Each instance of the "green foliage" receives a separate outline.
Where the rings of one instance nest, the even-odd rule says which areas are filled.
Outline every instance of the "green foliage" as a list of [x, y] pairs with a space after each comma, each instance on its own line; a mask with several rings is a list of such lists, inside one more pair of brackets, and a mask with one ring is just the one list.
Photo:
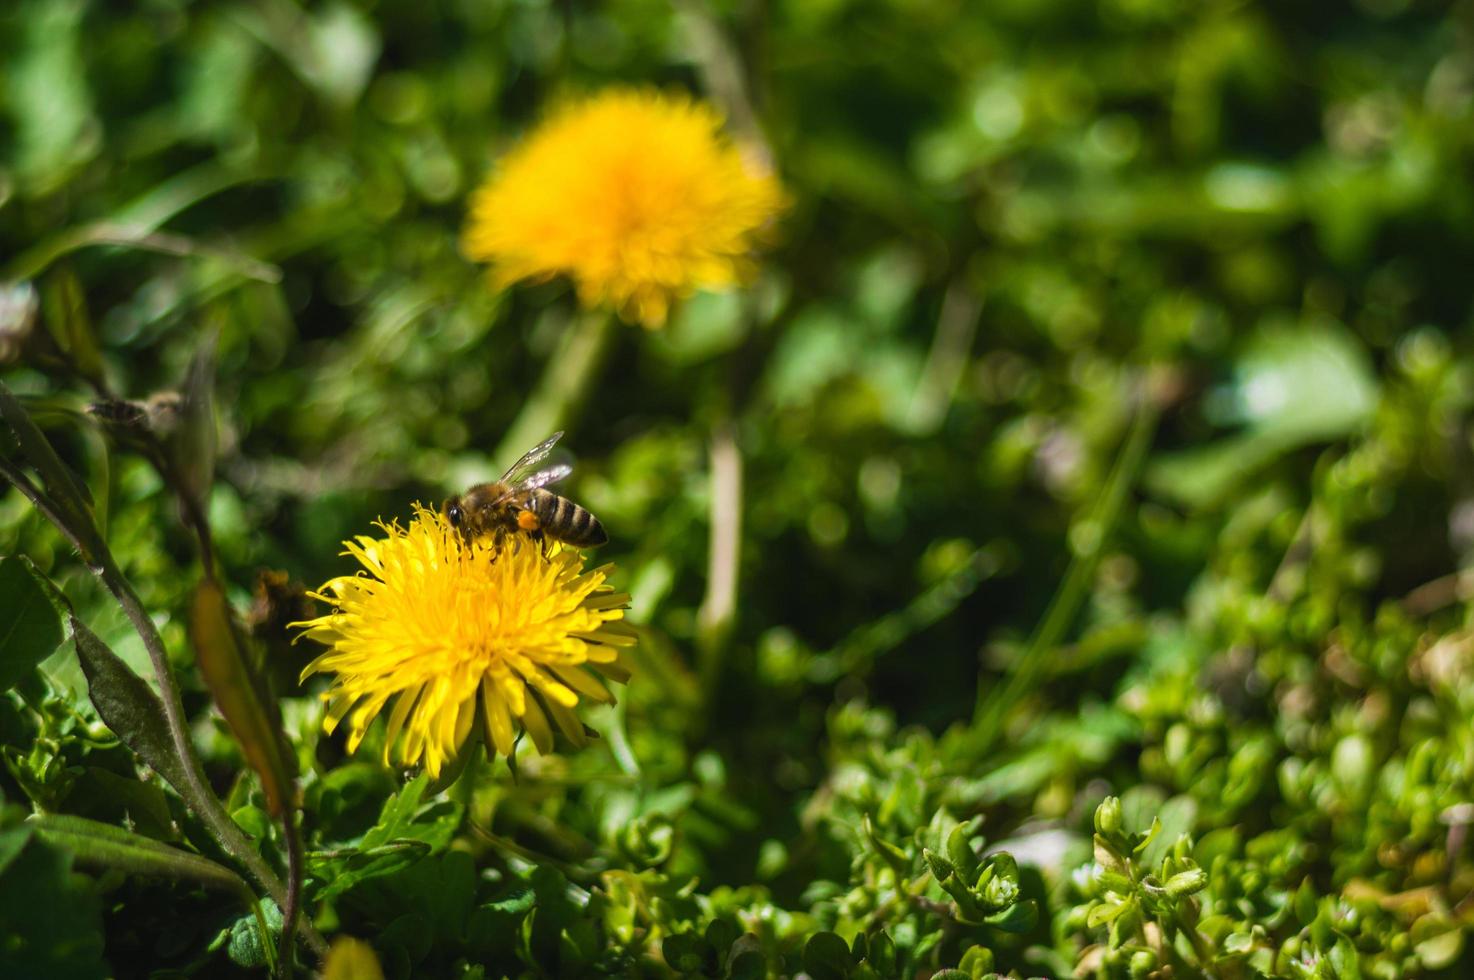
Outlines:
[[100, 980], [110, 974], [103, 957], [102, 925], [99, 903], [87, 879], [71, 870], [72, 859], [66, 850], [49, 845], [29, 825], [14, 822], [18, 806], [4, 805], [4, 829], [0, 831], [0, 969], [8, 976], [56, 977], [60, 980]]
[[59, 646], [63, 638], [60, 614], [53, 606], [42, 577], [25, 558], [12, 556], [0, 560], [0, 593], [7, 597], [4, 622], [0, 622], [0, 689], [8, 690], [26, 676]]
[[[1474, 330], [1466, 272], [1474, 261], [1474, 44], [1459, 5], [1369, 2], [1333, 11], [1268, 3], [775, 1], [767, 4], [345, 3], [22, 0], [0, 16], [0, 477], [0, 605], [0, 977], [253, 976], [278, 967], [287, 902], [262, 880], [301, 867], [298, 976], [318, 953], [312, 935], [359, 937], [375, 949], [386, 977], [1058, 977], [1387, 978], [1470, 975], [1474, 921]], [[692, 297], [659, 333], [617, 325], [566, 426], [578, 466], [567, 492], [599, 515], [640, 639], [620, 704], [584, 712], [599, 738], [583, 751], [489, 762], [480, 746], [440, 783], [381, 765], [382, 723], [351, 757], [301, 670], [315, 652], [285, 627], [314, 611], [299, 589], [347, 572], [340, 542], [502, 471], [495, 452], [581, 320], [564, 282], [494, 291], [457, 250], [466, 197], [504, 148], [563, 96], [620, 81], [684, 88], [753, 114], [794, 204], [744, 289]], [[725, 491], [740, 495], [740, 548], [714, 567], [712, 509]], [[190, 604], [205, 581], [211, 606], [190, 642]], [[736, 582], [729, 622], [707, 585]], [[177, 677], [177, 725], [154, 655]], [[741, 462], [718, 486], [723, 446]]]

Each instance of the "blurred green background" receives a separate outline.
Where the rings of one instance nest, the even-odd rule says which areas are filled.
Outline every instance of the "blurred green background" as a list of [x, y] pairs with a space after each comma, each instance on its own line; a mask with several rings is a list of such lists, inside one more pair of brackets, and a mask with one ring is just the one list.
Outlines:
[[[1333, 895], [1378, 838], [1334, 843], [1331, 822], [1367, 803], [1296, 797], [1272, 776], [1287, 757], [1328, 758], [1346, 732], [1370, 732], [1379, 766], [1434, 736], [1406, 728], [1409, 656], [1463, 624], [1463, 606], [1439, 602], [1434, 625], [1406, 625], [1352, 682], [1325, 665], [1327, 648], [1375, 644], [1378, 609], [1467, 565], [1474, 542], [1470, 270], [1474, 268], [1474, 7], [1464, 3], [1370, 0], [1344, 5], [1157, 0], [562, 2], [484, 0], [347, 3], [16, 0], [0, 11], [0, 272], [16, 308], [38, 305], [31, 336], [15, 311], [0, 326], [5, 372], [105, 508], [113, 548], [187, 665], [180, 610], [197, 573], [188, 535], [151, 469], [108, 444], [78, 412], [92, 394], [55, 356], [59, 337], [95, 336], [98, 369], [128, 398], [177, 385], [203, 336], [218, 330], [221, 461], [210, 507], [222, 564], [243, 610], [259, 568], [279, 569], [312, 586], [348, 568], [339, 541], [502, 470], [497, 447], [576, 316], [571, 290], [559, 281], [496, 293], [457, 249], [467, 194], [552, 99], [614, 83], [652, 84], [726, 101], [740, 80], [794, 203], [755, 282], [741, 294], [697, 295], [659, 332], [623, 326], [566, 439], [579, 464], [567, 492], [600, 516], [644, 639], [620, 714], [590, 719], [621, 734], [515, 788], [501, 768], [492, 807], [500, 831], [573, 860], [635, 812], [669, 812], [683, 831], [679, 863], [710, 887], [764, 881], [778, 902], [832, 918], [814, 881], [847, 879], [855, 815], [836, 802], [860, 757], [887, 779], [915, 765], [959, 816], [985, 811], [993, 840], [1047, 820], [1088, 841], [1090, 809], [1109, 791], [1199, 795], [1184, 830], [1294, 825], [1320, 845], [1312, 878]], [[726, 637], [697, 628], [708, 580], [711, 440], [729, 424], [742, 460], [741, 546], [735, 619]], [[965, 749], [977, 698], [999, 688], [1078, 554], [1104, 544], [1075, 614], [984, 753]], [[35, 557], [122, 654], [139, 657], [121, 618], [51, 530], [11, 492], [0, 498], [0, 551]], [[1140, 403], [1161, 413], [1118, 515], [1105, 525], [1090, 517]], [[1235, 801], [1196, 780], [1260, 734], [1267, 782]], [[312, 754], [313, 700], [288, 688], [287, 716]], [[942, 761], [889, 760], [910, 725]], [[1450, 747], [1445, 796], [1467, 794], [1469, 759]], [[1314, 707], [1287, 721], [1284, 697], [1299, 684]], [[1205, 738], [1199, 756], [1171, 743], [1181, 725]], [[227, 782], [233, 750], [221, 735], [210, 751]], [[275, 668], [289, 679], [309, 654], [296, 647]], [[1372, 693], [1391, 717], [1358, 715]]]

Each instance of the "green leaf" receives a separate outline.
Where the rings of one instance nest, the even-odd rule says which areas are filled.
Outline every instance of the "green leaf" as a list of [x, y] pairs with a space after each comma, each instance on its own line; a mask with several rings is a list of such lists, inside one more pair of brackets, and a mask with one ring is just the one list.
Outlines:
[[980, 946], [972, 946], [964, 954], [959, 962], [958, 969], [965, 974], [972, 980], [979, 980], [987, 974], [992, 973], [994, 966], [994, 953], [986, 947]]
[[101, 719], [138, 757], [168, 782], [187, 800], [191, 799], [186, 783], [185, 772], [168, 728], [162, 702], [156, 693], [78, 619], [74, 616], [69, 618], [74, 643], [88, 687], [89, 696]]
[[281, 911], [274, 901], [267, 899], [260, 903], [261, 915], [245, 915], [238, 918], [230, 929], [227, 948], [229, 958], [237, 965], [251, 969], [259, 969], [272, 963], [275, 959], [274, 953], [283, 922]]
[[1032, 930], [1038, 921], [1038, 908], [1033, 899], [1019, 902], [1000, 912], [986, 917], [984, 921], [988, 924], [1007, 932], [1016, 933], [1024, 933]]
[[378, 935], [378, 941], [385, 950], [396, 949], [402, 951], [411, 964], [417, 964], [427, 956], [431, 950], [435, 931], [427, 917], [418, 913], [407, 913], [391, 921]]
[[84, 487], [61, 460], [45, 436], [32, 420], [24, 407], [4, 383], [0, 381], [0, 416], [9, 426], [19, 443], [21, 453], [40, 476], [48, 499], [63, 527], [77, 542], [87, 563], [94, 565], [103, 551], [103, 545], [92, 516], [90, 499]]
[[90, 805], [76, 799], [76, 815], [113, 824], [124, 823], [141, 835], [156, 839], [169, 839], [175, 835], [174, 816], [170, 810], [169, 801], [160, 781], [152, 780], [146, 782], [131, 776], [123, 776], [100, 766], [87, 765], [73, 787], [75, 793], [83, 794], [82, 800], [91, 800]]
[[662, 940], [661, 953], [667, 965], [678, 973], [689, 974], [695, 973], [702, 968], [708, 947], [702, 938], [693, 933], [686, 932], [669, 935]]
[[536, 905], [530, 917], [529, 948], [539, 963], [557, 964], [564, 932], [580, 919], [581, 907], [568, 896], [568, 880], [558, 870], [545, 866], [537, 866], [529, 876], [536, 899]]
[[32, 193], [46, 192], [63, 184], [78, 166], [97, 153], [101, 145], [101, 130], [94, 112], [88, 85], [89, 74], [83, 55], [83, 25], [87, 4], [74, 0], [63, 2], [37, 2], [15, 7], [17, 33], [8, 33], [7, 104], [15, 123], [13, 161], [19, 175]]
[[168, 446], [174, 468], [185, 492], [201, 512], [205, 510], [213, 481], [217, 444], [217, 429], [214, 394], [218, 335], [214, 330], [207, 333], [191, 361], [183, 384], [179, 426]]
[[1226, 392], [1225, 421], [1243, 423], [1244, 431], [1214, 443], [1157, 457], [1148, 468], [1143, 481], [1153, 491], [1195, 508], [1208, 507], [1217, 503], [1260, 468], [1289, 451], [1305, 445], [1343, 438], [1367, 423], [1376, 406], [1380, 394], [1369, 359], [1356, 338], [1341, 327], [1296, 324], [1262, 329], [1239, 360], [1234, 383]]
[[11, 854], [0, 873], [0, 977], [57, 980], [100, 980], [112, 975], [103, 960], [102, 922], [98, 903], [88, 879], [72, 872], [72, 855], [41, 840], [30, 826], [14, 828], [0, 835], [0, 854]]
[[249, 897], [251, 893], [244, 881], [232, 871], [208, 859], [111, 825], [70, 815], [43, 814], [31, 817], [29, 823], [40, 838], [75, 855], [78, 861], [86, 865], [116, 869], [129, 873], [192, 881], [202, 885]]
[[1174, 875], [1165, 882], [1163, 887], [1169, 895], [1180, 898], [1194, 894], [1207, 886], [1208, 882], [1208, 874], [1198, 867], [1180, 872]]
[[940, 883], [945, 883], [955, 874], [955, 868], [948, 859], [924, 847], [923, 856], [934, 878]]
[[754, 950], [746, 950], [732, 958], [727, 969], [727, 980], [763, 980], [767, 975], [766, 963], [761, 952]]
[[91, 322], [81, 284], [76, 275], [69, 267], [63, 266], [45, 283], [46, 325], [58, 348], [65, 353], [72, 367], [95, 385], [100, 385], [104, 380], [102, 357]]
[[32, 835], [32, 829], [28, 824], [10, 828], [0, 833], [0, 875], [3, 875], [8, 867], [22, 851]]
[[323, 967], [323, 980], [383, 980], [384, 976], [378, 958], [371, 945], [361, 940], [348, 936], [340, 936], [335, 938]]
[[535, 893], [529, 888], [523, 888], [500, 900], [484, 904], [474, 910], [468, 919], [466, 931], [468, 951], [471, 955], [483, 957], [507, 950], [514, 945], [520, 925], [535, 905]]
[[972, 884], [976, 882], [979, 864], [971, 845], [971, 840], [976, 831], [976, 821], [966, 821], [957, 825], [946, 837], [946, 850], [949, 859], [965, 883]]
[[729, 920], [721, 918], [714, 919], [707, 927], [704, 934], [706, 942], [720, 955], [725, 954], [742, 934], [741, 929]]
[[26, 558], [11, 556], [0, 560], [0, 595], [5, 597], [0, 613], [0, 692], [8, 690], [58, 648], [63, 640], [61, 613], [53, 603], [51, 593], [39, 582], [40, 574]]
[[283, 744], [279, 724], [260, 696], [257, 680], [248, 668], [239, 635], [220, 585], [207, 577], [196, 588], [190, 610], [190, 632], [201, 674], [251, 766], [261, 779], [269, 813], [274, 817], [281, 817], [291, 804], [295, 775], [290, 754]]
[[805, 971], [815, 980], [844, 980], [854, 965], [850, 949], [839, 936], [831, 932], [820, 932], [813, 935], [805, 945], [802, 958]]
[[327, 859], [309, 854], [307, 862], [308, 875], [327, 884], [315, 895], [319, 901], [331, 900], [365, 881], [393, 874], [421, 860], [430, 854], [432, 848], [423, 842], [405, 840], [365, 850], [358, 850], [346, 856]]
[[430, 781], [429, 774], [422, 772], [386, 801], [376, 825], [365, 834], [360, 843], [360, 848], [367, 849], [376, 847], [397, 839], [410, 836], [409, 831]]
[[895, 943], [888, 934], [882, 931], [874, 934], [870, 939], [867, 961], [881, 977], [886, 977], [896, 975], [897, 951]]
[[1141, 866], [1152, 868], [1158, 867], [1166, 854], [1183, 835], [1191, 832], [1196, 823], [1198, 805], [1191, 796], [1179, 795], [1171, 798], [1161, 805], [1157, 818], [1160, 823], [1154, 822], [1151, 832], [1155, 834], [1150, 843], [1139, 849]]
[[358, 846], [363, 850], [379, 847], [392, 842], [410, 840], [423, 842], [436, 851], [446, 846], [459, 826], [463, 810], [458, 804], [445, 801], [421, 807], [431, 780], [427, 773], [421, 773], [385, 802], [376, 825], [365, 833]]
[[1464, 931], [1453, 923], [1449, 923], [1447, 930], [1417, 943], [1414, 949], [1424, 968], [1430, 970], [1442, 970], [1456, 962], [1463, 951], [1464, 943]]
[[869, 813], [862, 816], [862, 827], [867, 840], [877, 853], [892, 869], [898, 877], [904, 877], [909, 873], [911, 861], [902, 849], [880, 837], [874, 826]]

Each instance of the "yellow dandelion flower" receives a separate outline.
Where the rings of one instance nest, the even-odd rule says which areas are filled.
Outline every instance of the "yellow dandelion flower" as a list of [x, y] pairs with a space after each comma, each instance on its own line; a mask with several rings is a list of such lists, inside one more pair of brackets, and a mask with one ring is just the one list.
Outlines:
[[364, 571], [330, 580], [313, 596], [333, 607], [327, 614], [297, 625], [330, 648], [304, 668], [302, 679], [320, 671], [337, 674], [328, 692], [324, 728], [330, 733], [347, 718], [349, 752], [357, 748], [371, 722], [389, 705], [383, 752], [386, 764], [396, 743], [401, 765], [422, 765], [435, 776], [463, 746], [479, 716], [491, 748], [510, 756], [518, 726], [524, 729], [542, 754], [552, 750], [554, 726], [576, 746], [586, 743], [585, 730], [573, 710], [581, 697], [608, 704], [615, 700], [596, 675], [623, 683], [630, 676], [620, 660], [620, 649], [634, 644], [635, 632], [622, 621], [629, 597], [604, 584], [611, 565], [585, 571], [579, 552], [552, 544], [547, 553], [516, 536], [498, 545], [489, 540], [467, 545], [441, 514], [418, 506], [408, 528], [380, 523], [384, 537], [360, 536], [344, 545]]
[[499, 168], [473, 196], [462, 248], [471, 259], [490, 263], [499, 287], [520, 280], [570, 275], [585, 307], [608, 306], [650, 328], [662, 325], [673, 302], [699, 289], [729, 286], [747, 272], [757, 235], [785, 205], [784, 191], [765, 165], [745, 155], [722, 134], [722, 118], [715, 108], [686, 96], [619, 87], [562, 107], [501, 160]]

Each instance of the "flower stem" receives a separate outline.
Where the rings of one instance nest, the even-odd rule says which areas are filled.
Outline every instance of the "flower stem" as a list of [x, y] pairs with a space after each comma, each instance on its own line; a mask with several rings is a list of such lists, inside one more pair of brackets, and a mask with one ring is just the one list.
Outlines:
[[516, 459], [531, 446], [574, 420], [594, 385], [609, 348], [615, 321], [614, 314], [597, 310], [581, 313], [565, 334], [558, 348], [548, 360], [538, 386], [508, 430], [496, 450], [496, 459], [507, 464]]
[[[288, 890], [235, 824], [209, 786], [189, 736], [187, 722], [162, 639], [156, 627], [104, 543], [94, 548], [89, 567], [112, 593], [143, 642], [158, 684], [166, 723], [181, 764], [182, 782], [174, 787], [192, 810], [202, 819], [218, 843], [245, 868], [248, 873], [279, 906], [286, 905]], [[80, 537], [47, 496], [7, 462], [0, 459], [0, 474], [19, 490], [57, 528], [80, 553], [88, 554]], [[310, 926], [305, 926], [304, 936], [316, 954], [326, 955], [326, 940]]]
[[711, 483], [711, 502], [706, 592], [697, 615], [697, 635], [700, 652], [700, 673], [703, 691], [708, 703], [719, 679], [721, 665], [734, 623], [737, 605], [742, 515], [742, 462], [732, 423], [718, 425], [713, 433], [710, 451]]
[[[291, 903], [289, 890], [256, 850], [231, 818], [209, 786], [190, 739], [181, 701], [160, 634], [130, 585], [117, 568], [110, 554], [105, 552], [100, 577], [114, 595], [143, 641], [159, 684], [167, 723], [183, 765], [188, 795], [187, 802], [212, 830], [218, 842], [241, 863], [262, 888], [284, 909]], [[326, 941], [311, 926], [304, 926], [303, 935], [318, 955], [326, 955]]]
[[294, 956], [293, 941], [299, 914], [300, 895], [303, 877], [303, 850], [300, 830], [297, 825], [295, 808], [288, 807], [282, 818], [286, 837], [288, 861], [288, 877], [286, 901], [283, 907], [282, 930], [279, 943], [279, 958], [282, 975], [289, 980], [293, 975]]
[[1159, 408], [1143, 387], [1138, 396], [1133, 421], [1112, 470], [1090, 516], [1082, 527], [1090, 530], [1078, 546], [1063, 581], [1022, 655], [1013, 665], [1005, 683], [985, 693], [981, 684], [968, 744], [975, 754], [987, 753], [1001, 733], [1006, 714], [1034, 691], [1042, 677], [1048, 654], [1054, 651], [1085, 599], [1109, 535], [1119, 518], [1129, 490], [1136, 482], [1156, 430]]
[[960, 275], [947, 289], [938, 318], [937, 326], [922, 374], [905, 415], [906, 426], [913, 433], [923, 435], [934, 433], [942, 424], [959, 385], [981, 319], [982, 301]]

